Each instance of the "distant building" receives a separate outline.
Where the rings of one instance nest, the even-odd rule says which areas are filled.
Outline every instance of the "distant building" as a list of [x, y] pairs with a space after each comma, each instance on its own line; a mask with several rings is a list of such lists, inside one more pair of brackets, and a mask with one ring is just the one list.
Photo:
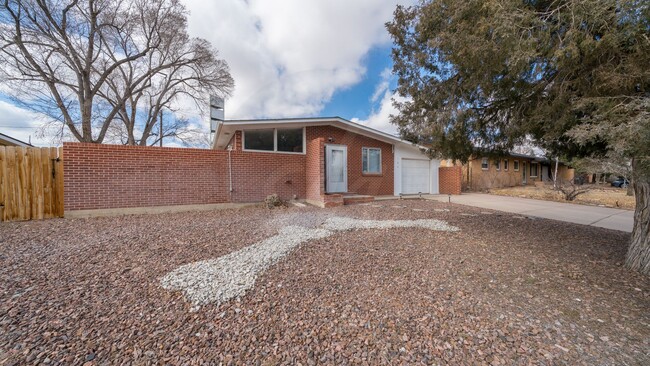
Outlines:
[[0, 146], [11, 146], [28, 147], [32, 147], [33, 145], [14, 138], [10, 136], [0, 133]]
[[[483, 191], [493, 188], [498, 188], [551, 183], [555, 169], [555, 161], [542, 156], [539, 151], [532, 150], [522, 151], [514, 149], [518, 152], [512, 152], [501, 158], [493, 158], [481, 156], [473, 156], [467, 164], [448, 160], [442, 162], [441, 166], [452, 166], [461, 165], [463, 174], [462, 181], [463, 191]], [[574, 169], [559, 161], [558, 168], [558, 181], [568, 181], [573, 179], [575, 173]]]

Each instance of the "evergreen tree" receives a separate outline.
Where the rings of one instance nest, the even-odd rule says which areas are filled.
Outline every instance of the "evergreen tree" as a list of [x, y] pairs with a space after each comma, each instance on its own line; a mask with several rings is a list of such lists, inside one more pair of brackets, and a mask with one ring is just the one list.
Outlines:
[[650, 2], [631, 0], [426, 0], [413, 7], [397, 7], [393, 21], [386, 24], [394, 42], [393, 55], [394, 71], [399, 78], [397, 92], [407, 100], [396, 104], [400, 114], [392, 118], [404, 136], [415, 136], [432, 144], [432, 151], [443, 157], [467, 161], [477, 147], [497, 153], [505, 151], [526, 137], [532, 137], [552, 154], [568, 158], [622, 156], [632, 161], [632, 180], [636, 197], [635, 223], [626, 263], [631, 268], [650, 275]]

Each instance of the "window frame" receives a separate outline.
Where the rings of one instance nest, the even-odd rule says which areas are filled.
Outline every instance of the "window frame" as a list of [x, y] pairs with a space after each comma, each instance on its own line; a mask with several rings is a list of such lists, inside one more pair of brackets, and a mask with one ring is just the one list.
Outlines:
[[497, 159], [496, 161], [495, 159], [495, 167], [497, 171], [500, 171], [501, 169], [501, 159]]
[[489, 159], [485, 157], [483, 157], [481, 163], [481, 169], [484, 171], [488, 171], [489, 169]]
[[503, 161], [504, 165], [503, 163], [503, 169], [504, 171], [508, 171], [509, 169], [509, 161], [508, 159], [504, 159]]
[[[273, 150], [246, 149], [246, 142], [245, 135], [247, 130], [242, 130], [242, 151], [271, 153], [286, 154], [302, 155], [306, 154], [306, 129], [304, 126], [294, 128], [288, 127], [284, 127], [276, 128], [278, 127], [268, 128], [254, 128], [248, 129], [248, 131], [267, 130], [273, 129]], [[278, 133], [277, 135], [278, 129], [297, 129], [302, 128], [302, 152], [278, 151], [278, 139], [277, 141]]]
[[513, 171], [519, 171], [520, 169], [520, 161], [518, 160], [513, 160]]
[[[539, 163], [534, 163], [532, 162], [528, 165], [530, 166], [529, 177], [532, 178], [537, 178], [539, 175]], [[534, 176], [532, 172], [533, 166], [533, 164], [535, 167], [535, 174]]]
[[[383, 174], [383, 158], [382, 149], [377, 147], [362, 147], [361, 156], [362, 174], [365, 175], [379, 175]], [[367, 167], [369, 168], [370, 167], [370, 163], [369, 158], [370, 157], [369, 152], [371, 150], [378, 150], [379, 152], [379, 172], [373, 172], [365, 171], [363, 166], [363, 162], [364, 154], [367, 153], [368, 155], [368, 162]]]

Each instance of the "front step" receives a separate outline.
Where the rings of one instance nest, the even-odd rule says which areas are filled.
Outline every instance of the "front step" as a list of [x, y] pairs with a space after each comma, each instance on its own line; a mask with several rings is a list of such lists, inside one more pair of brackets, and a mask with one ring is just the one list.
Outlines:
[[346, 205], [356, 204], [367, 203], [374, 201], [374, 196], [366, 195], [344, 195], [343, 198], [343, 204]]

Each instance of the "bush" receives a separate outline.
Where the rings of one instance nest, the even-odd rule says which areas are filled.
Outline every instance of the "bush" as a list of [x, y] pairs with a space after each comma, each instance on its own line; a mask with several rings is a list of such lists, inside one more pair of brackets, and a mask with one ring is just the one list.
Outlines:
[[561, 192], [563, 196], [566, 201], [573, 201], [577, 196], [588, 192], [590, 188], [589, 186], [580, 186], [576, 185], [573, 181], [559, 181], [557, 184], [557, 190]]
[[268, 196], [267, 196], [264, 201], [267, 207], [267, 208], [272, 209], [278, 207], [282, 207], [286, 206], [286, 202], [281, 199], [277, 194], [272, 194]]

